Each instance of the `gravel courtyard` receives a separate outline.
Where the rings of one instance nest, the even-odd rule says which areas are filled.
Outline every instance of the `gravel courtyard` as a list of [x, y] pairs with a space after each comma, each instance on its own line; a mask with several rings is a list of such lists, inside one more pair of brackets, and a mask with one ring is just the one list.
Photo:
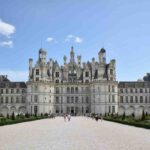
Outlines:
[[96, 121], [89, 118], [79, 117], [72, 117], [70, 122], [64, 122], [63, 117], [58, 117], [54, 119], [47, 119], [11, 125], [0, 127], [0, 150], [150, 150], [150, 130], [139, 128], [128, 126], [110, 122], [105, 121], [101, 122], [101, 121], [96, 122]]

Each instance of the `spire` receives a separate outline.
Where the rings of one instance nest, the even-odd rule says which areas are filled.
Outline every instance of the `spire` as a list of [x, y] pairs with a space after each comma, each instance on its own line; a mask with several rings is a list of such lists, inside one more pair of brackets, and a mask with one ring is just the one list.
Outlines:
[[70, 55], [70, 62], [74, 62], [74, 49], [72, 45]]

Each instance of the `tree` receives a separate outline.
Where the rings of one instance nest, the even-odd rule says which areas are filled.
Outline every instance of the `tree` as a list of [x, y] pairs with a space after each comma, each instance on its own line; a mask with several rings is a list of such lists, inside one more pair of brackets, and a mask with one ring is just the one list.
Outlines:
[[13, 111], [11, 118], [13, 120], [15, 120], [15, 115]]
[[9, 117], [10, 117], [8, 113], [7, 114], [7, 119], [9, 119]]
[[146, 118], [145, 114], [144, 110], [143, 109], [141, 120], [145, 120], [145, 116]]
[[122, 120], [125, 120], [126, 115], [124, 111], [122, 118]]

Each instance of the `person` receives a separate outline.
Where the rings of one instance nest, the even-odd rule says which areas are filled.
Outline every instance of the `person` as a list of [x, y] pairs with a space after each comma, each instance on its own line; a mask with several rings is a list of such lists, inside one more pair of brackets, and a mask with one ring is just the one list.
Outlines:
[[98, 115], [96, 113], [95, 120], [98, 121]]
[[66, 114], [64, 114], [64, 120], [66, 123]]
[[102, 115], [101, 114], [101, 123], [103, 119]]
[[71, 115], [69, 113], [68, 115], [68, 121], [72, 120], [71, 119]]

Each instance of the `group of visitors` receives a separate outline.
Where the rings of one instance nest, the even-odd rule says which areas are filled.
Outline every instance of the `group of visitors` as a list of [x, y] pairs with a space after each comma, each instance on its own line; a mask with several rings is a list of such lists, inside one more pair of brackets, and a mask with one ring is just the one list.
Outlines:
[[64, 119], [65, 123], [67, 119], [69, 122], [71, 119], [71, 115], [69, 114], [64, 114]]
[[96, 113], [95, 118], [95, 120], [98, 121], [98, 119], [101, 119], [101, 123], [103, 119], [102, 115], [98, 116]]

